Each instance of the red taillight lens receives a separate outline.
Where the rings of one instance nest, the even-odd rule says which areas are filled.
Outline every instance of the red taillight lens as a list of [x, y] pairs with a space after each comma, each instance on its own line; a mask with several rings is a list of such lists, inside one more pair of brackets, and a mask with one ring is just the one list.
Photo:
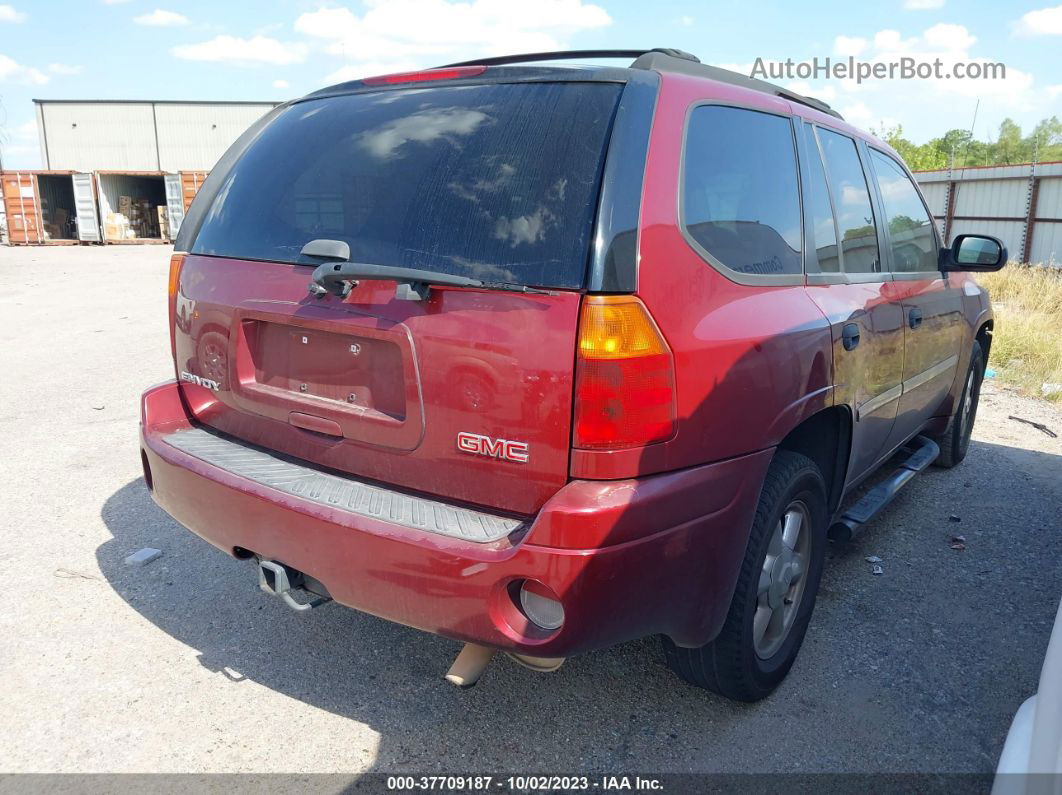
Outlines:
[[613, 449], [641, 446], [666, 440], [673, 435], [675, 423], [675, 391], [674, 364], [671, 352], [644, 305], [634, 296], [586, 296], [581, 310], [576, 368], [573, 444], [576, 448]]
[[176, 332], [177, 308], [176, 304], [179, 290], [180, 275], [185, 255], [181, 253], [176, 253], [171, 256], [168, 279], [168, 293], [169, 321], [171, 345], [171, 353], [176, 356], [175, 344]]
[[364, 78], [361, 82], [370, 86], [453, 79], [476, 76], [482, 74], [486, 71], [487, 66], [466, 66], [400, 73]]

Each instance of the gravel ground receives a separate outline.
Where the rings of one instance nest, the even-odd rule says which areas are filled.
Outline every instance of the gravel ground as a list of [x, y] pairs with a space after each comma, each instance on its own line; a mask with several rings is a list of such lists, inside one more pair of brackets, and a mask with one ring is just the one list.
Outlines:
[[[483, 772], [847, 771], [984, 772], [993, 771], [1011, 716], [1035, 687], [1062, 586], [1062, 557], [1058, 552], [1062, 475], [1062, 441], [1007, 416], [1039, 421], [1062, 435], [1062, 412], [1047, 403], [1020, 397], [988, 381], [970, 456], [956, 471], [934, 470], [917, 479], [852, 545], [832, 550], [819, 603], [802, 655], [779, 692], [758, 706], [736, 705], [685, 685], [666, 670], [657, 642], [648, 640], [573, 659], [554, 675], [537, 675], [499, 658], [473, 691], [457, 691], [440, 680], [459, 645], [332, 605], [302, 617], [258, 592], [252, 565], [236, 562], [185, 531], [153, 504], [141, 478], [137, 449], [138, 398], [144, 387], [170, 377], [165, 298], [167, 247], [0, 248], [0, 459], [3, 463], [1, 564], [18, 579], [1, 614], [0, 711], [11, 728], [0, 748], [0, 771], [123, 772]], [[163, 557], [142, 568], [123, 566], [125, 556], [147, 546], [162, 548]], [[868, 555], [881, 556], [884, 575], [872, 576]], [[955, 533], [966, 536], [966, 550], [949, 548]]]

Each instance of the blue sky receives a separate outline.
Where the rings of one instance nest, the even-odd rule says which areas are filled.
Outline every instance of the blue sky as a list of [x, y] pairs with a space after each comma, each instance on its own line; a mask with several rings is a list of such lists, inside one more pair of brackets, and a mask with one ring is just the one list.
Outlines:
[[1008, 2], [961, 2], [957, 0], [880, 0], [876, 2], [742, 2], [539, 0], [380, 0], [341, 3], [297, 0], [290, 2], [180, 2], [176, 0], [15, 0], [0, 3], [0, 146], [4, 167], [40, 167], [32, 98], [282, 100], [339, 80], [433, 65], [488, 54], [566, 48], [678, 47], [697, 54], [703, 61], [748, 71], [756, 58], [799, 61], [853, 55], [861, 60], [887, 62], [904, 56], [923, 60], [1004, 62], [1008, 71], [1005, 81], [883, 80], [857, 84], [852, 80], [779, 81], [827, 100], [860, 127], [902, 124], [906, 135], [919, 143], [954, 127], [969, 128], [979, 98], [975, 135], [984, 139], [994, 137], [1001, 121], [1009, 115], [1027, 130], [1043, 117], [1062, 113], [1062, 6], [1043, 0]]

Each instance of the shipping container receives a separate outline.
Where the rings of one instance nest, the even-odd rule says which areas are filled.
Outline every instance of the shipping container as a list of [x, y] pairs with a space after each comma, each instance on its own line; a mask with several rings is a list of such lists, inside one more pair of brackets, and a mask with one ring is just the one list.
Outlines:
[[100, 242], [101, 238], [94, 184], [91, 174], [66, 171], [0, 171], [0, 179], [9, 244], [75, 244], [81, 242]]
[[100, 214], [102, 220], [104, 243], [165, 243], [175, 239], [185, 215], [185, 200], [181, 174], [172, 174], [156, 171], [96, 171], [95, 175]]
[[183, 201], [183, 206], [185, 213], [189, 208], [191, 203], [207, 176], [209, 172], [201, 171], [182, 171], [180, 174], [182, 189]]

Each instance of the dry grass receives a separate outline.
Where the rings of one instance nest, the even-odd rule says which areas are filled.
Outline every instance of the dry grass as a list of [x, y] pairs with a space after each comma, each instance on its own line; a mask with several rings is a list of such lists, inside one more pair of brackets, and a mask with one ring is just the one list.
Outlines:
[[[978, 281], [989, 290], [995, 310], [995, 323], [989, 367], [997, 371], [997, 377], [1017, 385], [1030, 394], [1039, 396], [1044, 394], [1043, 384], [1062, 384], [1062, 269], [1024, 266], [1012, 263], [999, 272], [978, 275]], [[1062, 391], [1047, 396], [1052, 400], [1062, 402]]]

